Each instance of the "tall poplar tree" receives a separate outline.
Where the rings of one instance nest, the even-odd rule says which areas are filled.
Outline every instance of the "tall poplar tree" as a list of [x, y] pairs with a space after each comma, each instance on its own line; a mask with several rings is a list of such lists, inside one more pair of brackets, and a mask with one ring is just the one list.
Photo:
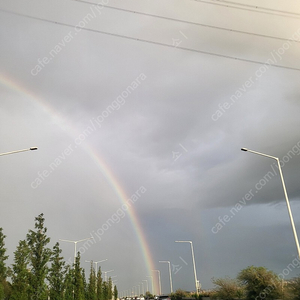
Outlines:
[[103, 291], [102, 286], [103, 286], [102, 282], [103, 284], [102, 276], [101, 267], [99, 267], [97, 274], [97, 284], [96, 282], [97, 288], [97, 298], [95, 299], [100, 300], [104, 300], [103, 297]]
[[108, 284], [108, 300], [111, 300], [112, 298], [113, 291], [112, 284], [112, 279], [113, 278], [109, 277]]
[[73, 300], [74, 298], [74, 270], [68, 265], [67, 267], [66, 265], [65, 271], [66, 273], [64, 281], [64, 287], [63, 300]]
[[107, 300], [109, 299], [108, 296], [109, 296], [108, 293], [108, 283], [105, 281], [103, 281], [102, 286], [102, 298], [103, 300]]
[[85, 300], [84, 282], [83, 281], [82, 270], [80, 266], [80, 252], [78, 252], [78, 253], [75, 260], [74, 271], [74, 300]]
[[45, 220], [42, 214], [35, 218], [35, 231], [30, 229], [27, 235], [27, 240], [30, 251], [30, 261], [31, 265], [30, 282], [30, 295], [32, 300], [47, 300], [47, 287], [45, 281], [48, 271], [47, 263], [49, 262], [51, 254], [51, 249], [47, 248], [48, 243], [50, 242], [50, 238], [46, 236], [47, 228], [43, 226]]
[[53, 248], [52, 255], [50, 259], [51, 263], [51, 267], [50, 267], [48, 279], [49, 283], [49, 288], [50, 288], [49, 292], [50, 300], [59, 300], [63, 299], [64, 285], [64, 278], [66, 270], [65, 271], [64, 265], [65, 267], [65, 262], [62, 256], [61, 255], [62, 250], [59, 247], [59, 243], [57, 242]]
[[114, 289], [113, 293], [114, 297], [114, 300], [117, 300], [118, 296], [118, 291], [116, 285], [114, 285]]
[[7, 275], [7, 268], [5, 262], [7, 260], [8, 256], [5, 255], [6, 252], [5, 243], [4, 241], [6, 236], [3, 233], [3, 228], [0, 228], [0, 298], [1, 300], [4, 299], [5, 295], [5, 288], [7, 285], [6, 279]]
[[21, 240], [14, 254], [14, 262], [12, 265], [11, 273], [12, 285], [12, 292], [10, 300], [28, 300], [29, 298], [29, 255], [30, 250], [29, 249], [26, 240]]
[[88, 300], [97, 300], [96, 285], [96, 279], [95, 270], [93, 266], [93, 262], [91, 260], [91, 266], [89, 278], [88, 289]]

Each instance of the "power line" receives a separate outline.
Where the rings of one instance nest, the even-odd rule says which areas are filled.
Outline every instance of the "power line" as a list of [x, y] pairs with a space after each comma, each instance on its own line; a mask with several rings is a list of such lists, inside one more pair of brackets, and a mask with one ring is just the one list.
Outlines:
[[260, 11], [256, 9], [246, 8], [235, 6], [223, 4], [220, 2], [213, 2], [206, 0], [191, 0], [189, 1], [194, 1], [208, 4], [213, 5], [225, 7], [230, 8], [234, 8], [240, 10], [250, 11], [253, 12], [266, 14], [271, 15], [282, 16], [282, 17], [299, 19], [300, 17], [300, 16], [291, 16], [285, 15], [281, 13], [272, 12], [264, 11]]
[[[192, 25], [204, 27], [219, 30], [248, 35], [255, 36], [263, 38], [267, 38], [284, 41], [290, 41], [298, 43], [300, 43], [300, 41], [292, 39], [289, 39], [278, 37], [262, 34], [253, 33], [234, 29], [229, 29], [224, 27], [209, 25], [201, 23], [188, 21], [169, 17], [161, 16], [153, 14], [135, 11], [127, 9], [114, 7], [106, 5], [103, 7], [114, 10], [127, 12], [145, 16], [161, 19]], [[70, 0], [73, 1], [80, 2], [82, 3], [95, 5], [97, 4], [84, 0]]]
[[[101, 34], [121, 38], [151, 44], [165, 47], [169, 48], [178, 49], [191, 52], [223, 58], [229, 59], [233, 60], [246, 62], [259, 65], [266, 65], [278, 68], [285, 69], [300, 71], [300, 68], [296, 68], [287, 66], [283, 66], [274, 64], [268, 64], [263, 62], [227, 55], [206, 51], [173, 45], [149, 40], [145, 39], [132, 37], [114, 33], [87, 28], [83, 27], [78, 27], [82, 30]], [[64, 23], [45, 19], [15, 12], [9, 11], [0, 8], [0, 11], [7, 13], [24, 17], [40, 21], [54, 24], [67, 27], [76, 28], [76, 26], [69, 24]]]
[[241, 6], [249, 7], [251, 8], [263, 10], [274, 12], [288, 14], [298, 16], [300, 16], [300, 14], [298, 13], [296, 13], [280, 10], [270, 8], [262, 7], [254, 5], [240, 3], [231, 1], [223, 0], [212, 0], [215, 1], [225, 3]]

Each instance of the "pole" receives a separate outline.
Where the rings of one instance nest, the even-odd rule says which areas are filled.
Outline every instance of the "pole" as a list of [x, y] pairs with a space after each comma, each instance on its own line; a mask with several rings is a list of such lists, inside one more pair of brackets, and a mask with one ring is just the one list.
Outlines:
[[289, 215], [292, 228], [296, 245], [298, 253], [298, 258], [300, 258], [300, 250], [299, 243], [295, 226], [291, 210], [287, 193], [283, 176], [280, 164], [279, 158], [265, 154], [244, 148], [240, 149], [243, 151], [253, 152], [252, 153], [267, 157], [271, 158], [276, 160], [278, 165], [279, 170], [283, 188], [286, 202]]
[[33, 150], [37, 150], [39, 148], [35, 147], [31, 147], [27, 149], [18, 150], [4, 153], [1, 153], [0, 156], [12, 154], [22, 152]]
[[153, 270], [151, 271], [158, 272], [158, 276], [159, 290], [159, 295], [161, 295], [161, 284], [160, 271], [158, 270]]
[[170, 261], [160, 261], [158, 262], [164, 263], [168, 263], [169, 267], [169, 271], [170, 283], [170, 288], [172, 294], [173, 292], [173, 286], [172, 281], [171, 270]]

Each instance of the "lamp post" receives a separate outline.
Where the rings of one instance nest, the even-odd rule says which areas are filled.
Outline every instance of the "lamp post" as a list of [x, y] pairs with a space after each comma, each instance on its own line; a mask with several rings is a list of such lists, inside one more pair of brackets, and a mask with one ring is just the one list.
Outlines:
[[158, 276], [159, 288], [159, 295], [161, 295], [161, 282], [160, 271], [158, 270], [153, 270], [151, 271], [158, 272]]
[[192, 241], [176, 241], [174, 242], [181, 243], [190, 243], [191, 247], [192, 257], [193, 263], [194, 273], [195, 281], [196, 293], [198, 296], [199, 292], [199, 282], [197, 278], [196, 269], [194, 254], [193, 245]]
[[19, 150], [9, 152], [3, 153], [0, 154], [0, 156], [12, 154], [22, 152], [36, 150], [39, 148], [35, 147], [30, 147], [30, 148]]
[[145, 293], [144, 289], [144, 285], [143, 282], [141, 282], [142, 286], [142, 295], [146, 294]]
[[104, 259], [104, 260], [93, 262], [95, 261], [87, 261], [87, 260], [84, 262], [91, 262], [95, 263], [96, 267], [96, 273], [95, 271], [97, 277], [98, 270], [97, 267], [98, 263], [100, 263], [108, 260], [109, 259]]
[[152, 293], [154, 296], [154, 287], [153, 280], [153, 276], [149, 275], [151, 276], [145, 276], [151, 278], [152, 282]]
[[60, 241], [74, 243], [74, 264], [75, 266], [76, 254], [76, 246], [78, 242], [81, 242], [86, 240], [93, 239], [92, 237], [90, 238], [88, 238], [76, 241], [67, 240], [59, 239]]
[[241, 148], [242, 151], [247, 151], [252, 153], [270, 158], [276, 160], [278, 165], [279, 170], [282, 183], [285, 197], [286, 202], [289, 215], [292, 228], [296, 245], [298, 253], [298, 257], [300, 258], [300, 250], [299, 243], [295, 226], [291, 210], [287, 193], [285, 185], [281, 168], [279, 158], [269, 155], [258, 152], [245, 148]]
[[147, 280], [142, 280], [145, 281], [146, 281], [146, 291], [145, 294], [148, 290], [149, 292], [148, 281]]
[[172, 281], [171, 270], [170, 261], [158, 261], [161, 263], [168, 263], [169, 267], [169, 271], [170, 283], [170, 288], [172, 294], [173, 292], [173, 288]]
[[108, 271], [103, 271], [103, 272], [105, 275], [105, 281], [107, 281], [107, 273], [114, 271], [115, 270], [110, 270]]

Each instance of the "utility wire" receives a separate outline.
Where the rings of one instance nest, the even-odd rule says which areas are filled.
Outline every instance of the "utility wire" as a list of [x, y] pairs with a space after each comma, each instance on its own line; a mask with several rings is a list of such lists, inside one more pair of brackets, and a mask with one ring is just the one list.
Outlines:
[[[78, 27], [82, 30], [101, 34], [121, 38], [151, 44], [157, 45], [170, 48], [183, 50], [186, 51], [223, 58], [229, 59], [233, 60], [246, 62], [259, 65], [266, 65], [275, 67], [283, 69], [286, 69], [300, 71], [300, 68], [296, 68], [287, 66], [283, 66], [274, 64], [269, 64], [262, 62], [254, 60], [227, 55], [200, 50], [184, 47], [176, 46], [169, 44], [153, 41], [141, 38], [137, 38], [119, 34], [87, 28], [83, 27]], [[70, 24], [49, 20], [38, 17], [31, 16], [27, 15], [2, 9], [0, 11], [11, 14], [16, 15], [23, 17], [49, 23], [68, 27], [75, 28], [75, 26]]]
[[[188, 21], [169, 17], [161, 16], [153, 14], [135, 11], [127, 9], [119, 8], [106, 5], [103, 7], [105, 8], [132, 13], [139, 15], [147, 16], [160, 19], [182, 23], [186, 24], [199, 26], [213, 29], [225, 31], [254, 36], [265, 38], [267, 38], [284, 41], [289, 41], [293, 42], [300, 43], [300, 41], [298, 40], [278, 37], [262, 34], [253, 33], [239, 30], [224, 28], [224, 27], [209, 25], [201, 23]], [[97, 4], [84, 0], [70, 0], [73, 1], [79, 2], [87, 4], [95, 5]]]
[[223, 0], [212, 0], [218, 2], [231, 4], [235, 5], [248, 7], [256, 9], [264, 10], [274, 12], [280, 13], [293, 15], [298, 16], [300, 16], [300, 13], [289, 12], [287, 11], [279, 10], [270, 8], [262, 7], [254, 5], [240, 3], [231, 1]]
[[292, 18], [299, 19], [300, 17], [300, 16], [295, 16], [285, 15], [281, 13], [272, 12], [264, 11], [260, 11], [256, 9], [246, 8], [235, 6], [230, 5], [222, 4], [222, 2], [213, 2], [206, 0], [191, 0], [189, 1], [194, 1], [208, 4], [213, 5], [225, 7], [230, 8], [234, 8], [240, 10], [250, 11], [253, 12], [266, 14], [271, 15], [275, 15], [288, 18]]

